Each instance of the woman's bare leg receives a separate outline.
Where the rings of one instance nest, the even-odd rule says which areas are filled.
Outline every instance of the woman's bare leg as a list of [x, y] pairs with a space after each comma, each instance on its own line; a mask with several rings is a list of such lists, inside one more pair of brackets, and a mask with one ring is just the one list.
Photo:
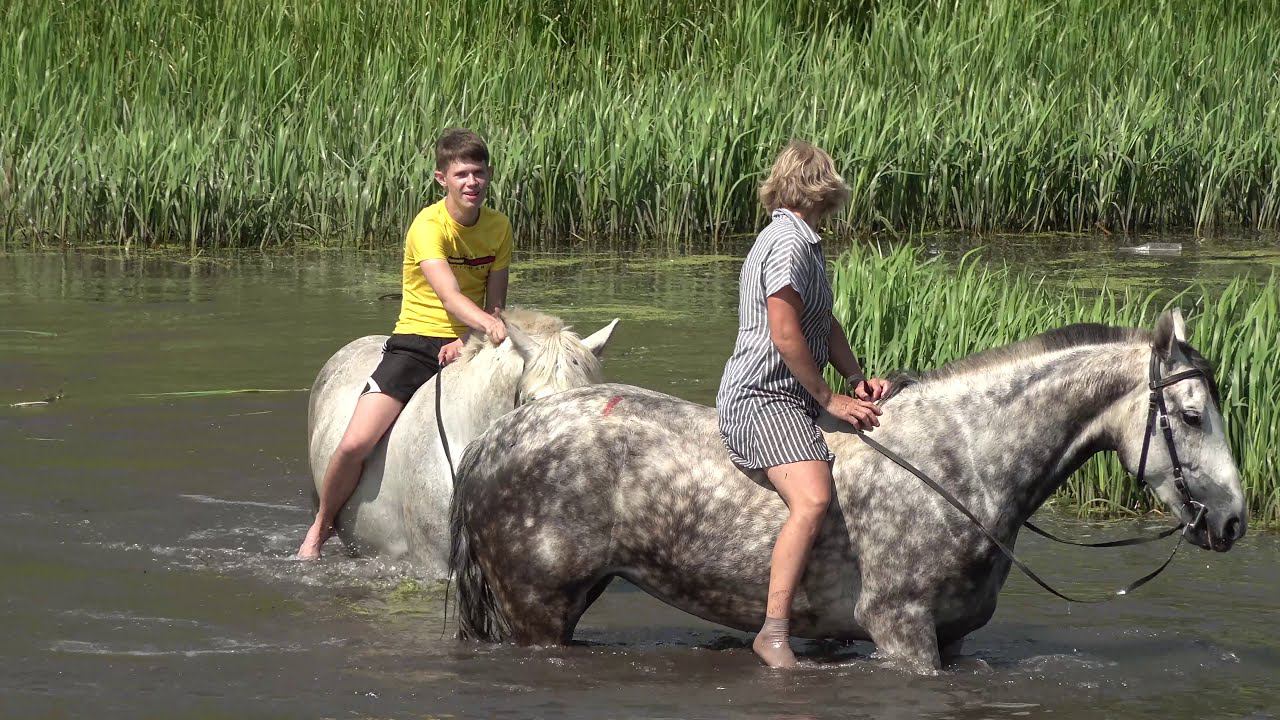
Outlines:
[[317, 514], [297, 553], [299, 559], [314, 559], [320, 557], [323, 544], [332, 534], [334, 521], [338, 512], [351, 496], [359, 482], [365, 460], [405, 406], [403, 402], [382, 393], [366, 393], [359, 398], [350, 422], [326, 469], [322, 484]]
[[803, 575], [809, 554], [830, 503], [832, 480], [830, 464], [825, 461], [804, 461], [767, 468], [767, 476], [788, 506], [789, 516], [779, 533], [772, 554], [765, 623], [753, 644], [754, 651], [770, 667], [793, 667], [796, 661], [789, 644], [789, 622], [795, 589]]

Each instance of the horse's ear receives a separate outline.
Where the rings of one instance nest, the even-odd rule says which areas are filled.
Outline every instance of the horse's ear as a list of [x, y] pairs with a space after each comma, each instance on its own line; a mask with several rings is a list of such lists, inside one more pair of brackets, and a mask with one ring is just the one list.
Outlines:
[[1153, 347], [1163, 357], [1167, 359], [1172, 356], [1179, 343], [1186, 343], [1187, 339], [1185, 323], [1179, 309], [1173, 308], [1162, 313], [1157, 322], [1154, 334]]
[[602, 356], [614, 330], [619, 322], [620, 318], [615, 318], [607, 325], [581, 341], [598, 358]]
[[509, 319], [504, 319], [508, 338], [519, 355], [526, 360], [537, 355], [541, 348], [540, 344], [529, 335], [518, 325]]

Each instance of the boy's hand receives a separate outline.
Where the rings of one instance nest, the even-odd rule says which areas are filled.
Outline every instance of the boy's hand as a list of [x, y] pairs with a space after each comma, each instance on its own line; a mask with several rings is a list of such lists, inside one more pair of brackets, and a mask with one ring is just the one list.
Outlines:
[[455, 360], [460, 356], [464, 343], [464, 339], [460, 338], [441, 347], [438, 357], [438, 362], [442, 367], [447, 365]]
[[500, 317], [492, 316], [486, 326], [486, 335], [491, 343], [495, 345], [501, 344], [507, 336], [505, 325], [504, 321]]

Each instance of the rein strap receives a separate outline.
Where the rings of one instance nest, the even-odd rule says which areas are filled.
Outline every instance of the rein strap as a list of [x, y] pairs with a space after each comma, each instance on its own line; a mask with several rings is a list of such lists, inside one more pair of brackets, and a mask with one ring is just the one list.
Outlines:
[[1054, 541], [1072, 546], [1101, 548], [1137, 545], [1162, 539], [1183, 530], [1170, 554], [1158, 568], [1121, 589], [1100, 598], [1082, 599], [1071, 597], [1055, 589], [1042, 579], [1023, 562], [953, 495], [903, 458], [868, 437], [860, 430], [855, 429], [855, 435], [869, 446], [918, 478], [964, 515], [1020, 570], [1045, 590], [1064, 600], [1086, 604], [1102, 603], [1127, 594], [1145, 584], [1167, 568], [1185, 540], [1187, 532], [1199, 525], [1206, 511], [1206, 506], [1191, 497], [1183, 476], [1182, 466], [1178, 458], [1162, 389], [1185, 379], [1204, 378], [1204, 373], [1197, 369], [1182, 371], [1163, 378], [1159, 377], [1159, 359], [1153, 347], [1149, 363], [1149, 407], [1137, 476], [1140, 485], [1145, 484], [1145, 470], [1151, 441], [1158, 420], [1171, 461], [1174, 484], [1184, 508], [1193, 519], [1189, 524], [1181, 523], [1154, 536], [1136, 537], [1098, 543], [1081, 543], [1062, 539], [1025, 520], [1024, 525], [1037, 534]]
[[1156, 535], [1140, 536], [1116, 540], [1093, 543], [1084, 543], [1063, 539], [1039, 527], [1030, 521], [1025, 521], [1024, 526], [1033, 532], [1048, 539], [1062, 544], [1080, 547], [1095, 548], [1104, 548], [1140, 545], [1164, 539], [1177, 532], [1181, 529], [1182, 525], [1176, 525], [1162, 531]]
[[[1138, 579], [1121, 589], [1102, 597], [1085, 599], [1073, 597], [1055, 589], [1015, 555], [1013, 551], [993, 534], [982, 522], [948, 491], [898, 455], [859, 431], [854, 434], [872, 448], [918, 478], [969, 519], [1013, 564], [1033, 581], [1048, 592], [1066, 601], [1084, 604], [1095, 604], [1109, 601], [1119, 596], [1123, 596], [1145, 584], [1158, 575], [1170, 564], [1181, 545], [1184, 537], [1180, 535], [1176, 545], [1165, 562], [1154, 571]], [[1123, 541], [1114, 541], [1117, 545], [1140, 544], [1151, 540], [1130, 539]], [[1159, 537], [1166, 537], [1184, 528], [1181, 523]], [[1050, 535], [1027, 523], [1037, 532], [1049, 537]], [[1109, 544], [1083, 545], [1105, 547]]]
[[[455, 470], [450, 451], [442, 413], [442, 380], [443, 368], [439, 368], [435, 376], [435, 412], [438, 432], [450, 471], [452, 488], [456, 491], [457, 479]], [[442, 620], [442, 627], [440, 636], [442, 639], [447, 628], [449, 609], [449, 602], [452, 573], [446, 575], [446, 587], [444, 595], [444, 610]]]

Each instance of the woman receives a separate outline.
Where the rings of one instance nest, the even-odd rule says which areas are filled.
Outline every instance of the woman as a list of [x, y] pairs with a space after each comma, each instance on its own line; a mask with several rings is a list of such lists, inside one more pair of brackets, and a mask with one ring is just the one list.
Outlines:
[[[789, 645], [789, 620], [793, 595], [831, 499], [833, 456], [816, 424], [820, 409], [863, 430], [878, 424], [879, 407], [874, 403], [887, 393], [890, 385], [883, 379], [866, 379], [832, 310], [832, 295], [817, 227], [847, 202], [849, 190], [827, 153], [807, 142], [793, 141], [783, 149], [758, 194], [773, 220], [758, 236], [743, 266], [740, 279], [739, 328], [734, 351], [726, 365], [717, 400], [720, 432], [734, 462], [743, 468], [763, 470], [790, 510], [773, 548], [765, 621], [752, 648], [769, 667], [792, 667], [797, 663]], [[856, 397], [833, 392], [823, 379], [822, 368], [830, 361], [845, 379]]]

